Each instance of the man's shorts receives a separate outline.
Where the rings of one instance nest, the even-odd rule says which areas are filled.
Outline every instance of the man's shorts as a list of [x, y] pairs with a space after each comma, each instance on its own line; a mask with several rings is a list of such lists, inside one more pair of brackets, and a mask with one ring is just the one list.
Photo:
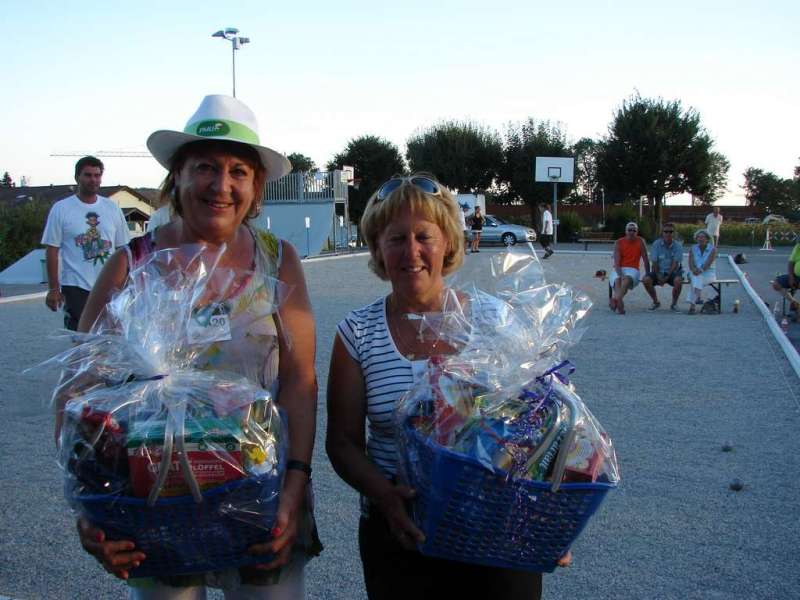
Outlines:
[[76, 332], [80, 318], [89, 295], [89, 291], [76, 286], [61, 286], [61, 292], [64, 298], [64, 327]]
[[[778, 283], [782, 288], [787, 289], [792, 289], [789, 283], [789, 279], [788, 274], [784, 274], [779, 276], [775, 278], [776, 283]], [[800, 277], [796, 276], [795, 279], [795, 285], [793, 289], [797, 289], [800, 288]]]
[[[650, 278], [654, 285], [662, 285], [667, 284], [674, 287], [674, 281], [676, 277], [683, 278], [683, 271], [681, 267], [674, 272], [672, 277], [667, 279], [663, 284], [659, 283], [658, 274], [652, 271], [648, 272], [646, 276]], [[666, 273], [661, 273], [661, 275], [666, 276]]]
[[[631, 278], [633, 282], [630, 289], [634, 289], [639, 284], [640, 280], [640, 272], [638, 269], [627, 267], [622, 267], [621, 269], [623, 277], [627, 277]], [[616, 280], [619, 278], [615, 269], [612, 269], [609, 276], [609, 285], [613, 288]]]

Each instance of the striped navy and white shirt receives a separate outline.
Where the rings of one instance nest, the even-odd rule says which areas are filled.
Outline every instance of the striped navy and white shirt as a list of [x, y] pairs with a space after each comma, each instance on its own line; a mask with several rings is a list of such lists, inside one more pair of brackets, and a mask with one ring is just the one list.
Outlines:
[[426, 360], [411, 361], [399, 352], [389, 332], [386, 317], [386, 298], [379, 298], [375, 302], [349, 313], [337, 326], [339, 336], [348, 352], [361, 367], [365, 384], [367, 407], [367, 455], [389, 479], [395, 475], [397, 462], [393, 421], [393, 413], [396, 403], [405, 392], [410, 389], [416, 375], [420, 375], [425, 370]]

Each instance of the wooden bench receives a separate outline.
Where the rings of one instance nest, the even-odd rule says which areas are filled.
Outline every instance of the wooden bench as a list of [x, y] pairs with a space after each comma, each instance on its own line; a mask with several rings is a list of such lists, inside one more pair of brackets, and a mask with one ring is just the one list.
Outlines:
[[[738, 284], [741, 282], [737, 279], [717, 279], [717, 280], [708, 284], [716, 293], [716, 297], [712, 299], [717, 308], [717, 312], [721, 314], [722, 308], [722, 288], [731, 285]], [[686, 271], [684, 271], [682, 282], [682, 285], [690, 285], [690, 280]], [[610, 285], [608, 290], [609, 300], [612, 296], [612, 290]], [[785, 307], [784, 309], [784, 315], [785, 313]]]
[[[739, 279], [717, 279], [717, 280], [708, 284], [716, 293], [716, 297], [712, 299], [717, 307], [717, 312], [721, 314], [722, 308], [722, 293], [723, 285], [726, 289], [729, 285], [740, 284]], [[690, 285], [689, 275], [685, 270], [682, 285]]]
[[582, 232], [581, 237], [577, 241], [584, 244], [584, 250], [587, 251], [589, 243], [614, 243], [615, 241], [613, 232]]

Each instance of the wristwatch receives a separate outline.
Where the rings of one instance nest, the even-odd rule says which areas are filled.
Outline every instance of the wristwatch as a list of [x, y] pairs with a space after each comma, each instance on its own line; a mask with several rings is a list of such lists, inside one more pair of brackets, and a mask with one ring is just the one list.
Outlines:
[[312, 473], [312, 469], [309, 464], [299, 460], [292, 459], [287, 461], [286, 470], [298, 470], [303, 472], [310, 478]]

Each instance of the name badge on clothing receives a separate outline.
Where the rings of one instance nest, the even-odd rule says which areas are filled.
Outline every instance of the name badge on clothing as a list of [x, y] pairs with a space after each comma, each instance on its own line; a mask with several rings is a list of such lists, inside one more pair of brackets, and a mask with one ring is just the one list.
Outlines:
[[223, 303], [213, 303], [206, 306], [194, 309], [189, 324], [188, 335], [190, 343], [206, 343], [231, 340], [231, 327], [228, 307]]

